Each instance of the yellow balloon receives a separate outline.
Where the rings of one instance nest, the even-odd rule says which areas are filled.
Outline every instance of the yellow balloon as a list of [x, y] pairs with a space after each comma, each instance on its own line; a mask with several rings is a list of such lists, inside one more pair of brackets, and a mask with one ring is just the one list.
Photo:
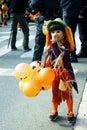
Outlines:
[[32, 79], [32, 78], [34, 71], [29, 64], [25, 63], [21, 63], [17, 65], [16, 66], [14, 70], [14, 75], [17, 80], [21, 81], [25, 81], [26, 82]]
[[41, 83], [37, 80], [32, 80], [28, 82], [19, 81], [21, 82], [19, 82], [19, 87], [21, 91], [22, 91], [24, 95], [31, 98], [36, 96], [40, 93], [41, 89]]

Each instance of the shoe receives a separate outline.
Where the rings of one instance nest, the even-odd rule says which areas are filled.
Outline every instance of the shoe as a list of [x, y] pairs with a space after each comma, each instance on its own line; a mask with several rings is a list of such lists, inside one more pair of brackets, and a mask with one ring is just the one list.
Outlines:
[[77, 57], [70, 57], [70, 61], [73, 63], [78, 63], [78, 61]]
[[33, 49], [29, 48], [24, 48], [24, 52], [31, 51]]
[[78, 63], [78, 61], [75, 51], [73, 51], [72, 53], [71, 51], [70, 60], [73, 64], [74, 63]]
[[73, 112], [70, 112], [68, 115], [68, 122], [71, 123], [75, 122], [75, 118], [76, 119]]
[[72, 63], [78, 63], [78, 60], [76, 55], [71, 55], [70, 60]]
[[11, 49], [12, 51], [16, 51], [18, 49], [16, 47], [12, 47]]
[[50, 121], [56, 121], [58, 118], [58, 113], [57, 111], [54, 115], [50, 115], [49, 117]]

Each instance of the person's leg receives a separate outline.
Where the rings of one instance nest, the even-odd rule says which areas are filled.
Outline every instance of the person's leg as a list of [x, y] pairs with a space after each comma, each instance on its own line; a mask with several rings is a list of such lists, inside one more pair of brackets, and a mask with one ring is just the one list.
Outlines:
[[24, 50], [28, 51], [32, 49], [30, 49], [28, 44], [29, 42], [29, 31], [28, 24], [23, 14], [18, 16], [18, 21], [20, 22], [23, 33], [24, 37], [23, 38], [23, 46]]
[[75, 119], [73, 111], [73, 100], [72, 91], [71, 94], [69, 97], [70, 98], [66, 100], [67, 107], [68, 109], [68, 121], [71, 122]]
[[51, 113], [49, 117], [50, 120], [53, 121], [57, 120], [58, 118], [58, 104], [60, 104], [62, 100], [60, 90], [58, 89], [59, 81], [60, 81], [58, 77], [57, 80], [55, 79], [52, 84], [52, 108]]
[[[63, 15], [63, 19], [67, 25], [71, 28], [73, 34], [74, 40], [75, 42], [75, 34], [77, 25], [78, 17], [74, 17], [65, 15]], [[75, 50], [71, 52], [71, 62], [78, 62], [76, 55], [76, 43], [75, 46]]]
[[45, 36], [42, 31], [42, 28], [44, 20], [42, 17], [40, 17], [35, 20], [37, 24], [37, 27], [35, 41], [34, 52], [32, 60], [33, 61], [37, 60], [41, 61], [44, 49], [45, 43]]
[[81, 19], [78, 24], [79, 37], [81, 42], [81, 47], [80, 51], [77, 55], [78, 58], [82, 58], [80, 57], [85, 58], [87, 58], [87, 23], [86, 25], [87, 18], [85, 17]]
[[16, 45], [16, 41], [17, 29], [17, 19], [15, 15], [13, 14], [11, 14], [11, 48], [12, 50], [16, 50], [17, 49], [15, 43]]

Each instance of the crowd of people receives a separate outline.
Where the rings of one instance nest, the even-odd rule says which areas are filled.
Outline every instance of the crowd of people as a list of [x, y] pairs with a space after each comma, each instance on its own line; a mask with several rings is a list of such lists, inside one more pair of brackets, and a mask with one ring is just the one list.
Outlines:
[[[48, 53], [50, 51], [49, 55], [50, 54], [52, 53], [52, 60], [58, 58], [57, 61], [57, 66], [55, 66], [55, 71], [57, 68], [59, 64], [60, 69], [63, 65], [66, 69], [69, 75], [70, 80], [75, 80], [75, 78], [72, 66], [71, 67], [71, 62], [77, 63], [78, 61], [77, 57], [78, 58], [87, 58], [87, 0], [36, 0], [31, 0], [33, 1], [25, 0], [4, 0], [5, 4], [9, 8], [11, 21], [11, 36], [10, 34], [11, 42], [11, 49], [13, 50], [17, 50], [16, 43], [16, 39], [18, 23], [21, 27], [23, 32], [23, 47], [24, 51], [30, 51], [31, 49], [29, 46], [29, 27], [27, 21], [25, 17], [25, 13], [28, 14], [29, 12], [33, 15], [34, 15], [39, 12], [40, 16], [39, 14], [35, 19], [36, 27], [36, 31], [35, 42], [34, 51], [32, 59], [32, 61], [41, 61], [45, 45]], [[59, 100], [58, 94], [60, 94], [62, 90], [59, 90], [59, 85], [60, 77], [58, 76], [59, 70], [57, 70], [56, 77], [55, 81], [53, 82], [52, 89], [52, 95], [53, 93], [52, 100], [52, 111], [50, 117], [49, 117], [51, 121], [57, 120], [58, 116], [58, 106], [60, 103], [62, 99]], [[77, 84], [78, 83], [74, 82], [70, 84], [72, 85], [71, 86], [70, 90], [64, 90], [66, 91], [62, 95], [66, 101], [68, 108], [68, 117], [69, 121], [74, 119], [73, 106], [73, 98], [71, 90], [72, 86], [76, 89], [76, 90], [78, 94], [78, 89]], [[80, 52], [76, 56], [76, 51], [75, 34], [77, 27], [78, 25], [78, 29], [79, 37], [81, 41], [81, 48]], [[43, 27], [44, 21], [48, 21], [48, 20], [52, 21], [48, 23], [47, 28], [46, 34], [44, 34], [42, 29]], [[7, 25], [6, 20], [5, 18], [5, 21], [3, 16], [4, 25]], [[2, 24], [1, 16], [1, 12], [0, 15], [0, 24]], [[2, 6], [0, 6], [0, 13], [2, 9]], [[50, 41], [47, 45], [47, 39]], [[49, 40], [48, 37], [49, 37], [51, 38]], [[5, 10], [8, 11], [8, 10], [9, 9]]]
[[[86, 15], [87, 9], [87, 0], [80, 0], [78, 3], [78, 0], [72, 0], [74, 1], [66, 0], [56, 0], [53, 2], [54, 1], [45, 0], [44, 2], [41, 0], [26, 0], [26, 4], [25, 5], [23, 0], [21, 3], [16, 0], [13, 1], [15, 2], [11, 2], [14, 0], [0, 0], [0, 26], [2, 26], [2, 24], [7, 25], [8, 18], [10, 17], [12, 21], [11, 28], [11, 49], [13, 50], [17, 50], [16, 46], [16, 42], [17, 26], [19, 30], [23, 30], [24, 37], [23, 46], [24, 50], [26, 51], [30, 51], [31, 49], [28, 44], [29, 44], [29, 28], [27, 22], [29, 22], [30, 18], [26, 16], [29, 16], [31, 13], [31, 21], [37, 22], [36, 23], [36, 28], [37, 26], [35, 40], [34, 53], [32, 59], [32, 61], [39, 60], [41, 61], [46, 40], [46, 36], [43, 34], [42, 30], [43, 24], [45, 20], [52, 20], [56, 18], [61, 18], [71, 29], [73, 34], [75, 46], [75, 48], [70, 54], [71, 63], [72, 62], [77, 63], [78, 61], [77, 57], [78, 58], [83, 57], [87, 57], [87, 35], [86, 31], [87, 25], [87, 13]], [[76, 51], [75, 34], [77, 27], [78, 25], [78, 30], [79, 36], [81, 43], [81, 48], [79, 54], [76, 55]], [[23, 18], [21, 21], [20, 18], [17, 18], [17, 14], [23, 16]], [[38, 17], [37, 16], [34, 20], [34, 16], [36, 13]], [[14, 21], [13, 18], [13, 17], [16, 17]], [[24, 19], [26, 20], [23, 21], [23, 19]], [[21, 4], [22, 2], [23, 4]], [[39, 15], [38, 13], [39, 11]], [[14, 24], [15, 22], [15, 26]], [[14, 3], [16, 4], [13, 4]], [[51, 4], [48, 4], [49, 3]], [[14, 5], [11, 5], [12, 4]], [[27, 17], [24, 17], [25, 16]], [[21, 22], [22, 21], [22, 24]]]
[[[70, 56], [71, 62], [77, 63], [78, 61], [77, 57], [87, 57], [86, 50], [84, 54], [82, 54], [82, 50], [84, 52], [82, 48], [85, 48], [86, 48], [87, 42], [87, 38], [86, 40], [87, 35], [86, 31], [87, 25], [86, 26], [87, 20], [86, 22], [87, 17], [86, 13], [87, 5], [87, 1], [85, 0], [86, 1], [80, 0], [78, 3], [78, 0], [72, 0], [74, 1], [66, 0], [68, 1], [64, 0], [56, 0], [53, 2], [54, 1], [45, 0], [44, 2], [41, 0], [36, 0], [38, 1], [32, 0], [31, 5], [32, 9], [34, 9], [36, 11], [40, 10], [39, 11], [41, 15], [40, 17], [36, 18], [37, 27], [35, 41], [34, 53], [33, 56], [32, 61], [37, 60], [41, 60], [42, 58], [44, 48], [45, 44], [45, 36], [42, 31], [42, 27], [44, 22], [44, 20], [50, 20], [48, 19], [52, 20], [58, 17], [62, 18], [65, 23], [72, 29], [73, 36], [74, 38], [74, 42], [75, 40], [75, 34], [77, 27], [78, 24], [79, 32], [80, 39], [82, 43], [81, 47], [81, 51], [80, 56], [78, 55], [76, 55], [76, 44], [75, 42], [75, 47], [74, 51], [71, 52]], [[80, 12], [81, 14], [82, 10], [84, 10], [83, 12], [85, 15], [83, 19], [81, 19], [85, 22], [81, 22], [81, 20], [79, 20]], [[80, 37], [84, 37], [85, 42], [83, 43], [82, 40], [83, 38]], [[80, 29], [82, 27], [80, 26], [85, 26], [84, 28]], [[81, 25], [81, 23], [83, 24], [85, 25]], [[83, 46], [83, 45], [84, 43], [84, 47]], [[81, 6], [82, 4], [82, 8]], [[48, 4], [49, 3], [51, 4]], [[83, 35], [85, 36], [82, 36]]]

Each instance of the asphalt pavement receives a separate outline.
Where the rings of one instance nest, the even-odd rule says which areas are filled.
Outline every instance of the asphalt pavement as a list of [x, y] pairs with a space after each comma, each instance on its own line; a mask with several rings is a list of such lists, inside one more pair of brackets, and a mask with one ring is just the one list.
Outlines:
[[[9, 20], [8, 25], [9, 26], [4, 26], [0, 27], [0, 130], [51, 130], [86, 130], [87, 128], [87, 58], [80, 58], [78, 59], [78, 63], [72, 63], [72, 65], [74, 69], [75, 74], [77, 83], [78, 85], [79, 91], [78, 95], [73, 89], [74, 105], [74, 111], [76, 118], [77, 116], [76, 121], [74, 124], [70, 124], [67, 120], [67, 108], [65, 102], [62, 103], [59, 107], [58, 114], [59, 112], [59, 119], [55, 122], [50, 122], [48, 118], [50, 114], [51, 110], [51, 88], [47, 91], [41, 91], [39, 95], [34, 98], [29, 98], [24, 95], [23, 94], [19, 89], [18, 87], [19, 83], [14, 77], [13, 72], [16, 65], [22, 62], [29, 63], [29, 65], [32, 61], [32, 59], [34, 44], [35, 32], [36, 27], [34, 23], [30, 23], [29, 25], [30, 31], [30, 37], [29, 35], [30, 41], [30, 46], [32, 49], [32, 51], [24, 53], [22, 45], [23, 36], [22, 31], [18, 31], [17, 38], [17, 45], [18, 51], [14, 52], [11, 51], [10, 46], [8, 49], [8, 45], [10, 33], [10, 22]], [[76, 37], [76, 43], [77, 53], [79, 52], [80, 48], [80, 44], [81, 44], [79, 40], [78, 30], [77, 28]], [[43, 55], [43, 59], [44, 59], [45, 51], [44, 51]]]

